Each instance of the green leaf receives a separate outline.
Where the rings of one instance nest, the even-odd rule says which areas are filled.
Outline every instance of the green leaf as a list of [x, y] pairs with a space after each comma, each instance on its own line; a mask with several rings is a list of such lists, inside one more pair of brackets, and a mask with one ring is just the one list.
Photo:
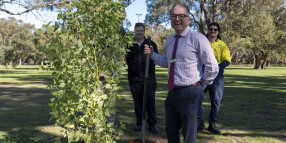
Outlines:
[[[58, 23], [55, 24], [56, 34], [54, 39], [47, 53], [50, 57], [50, 63], [53, 73], [53, 84], [49, 88], [53, 96], [49, 105], [51, 108], [51, 118], [55, 119], [57, 124], [65, 128], [64, 136], [68, 136], [68, 142], [75, 142], [82, 139], [86, 142], [114, 142], [114, 139], [119, 139], [119, 136], [123, 134], [122, 129], [125, 125], [121, 125], [115, 128], [113, 123], [106, 124], [106, 118], [116, 111], [110, 109], [114, 108], [115, 102], [112, 100], [117, 94], [119, 78], [120, 73], [118, 63], [123, 62], [126, 52], [125, 48], [129, 41], [133, 41], [129, 35], [121, 35], [118, 30], [119, 24], [122, 24], [123, 19], [122, 14], [124, 7], [121, 2], [112, 1], [106, 2], [94, 0], [96, 1], [85, 1], [81, 2], [75, 1], [71, 1], [72, 5], [77, 11], [64, 12], [58, 17], [62, 24], [60, 33]], [[111, 76], [106, 79], [102, 93], [100, 93], [98, 88], [102, 83], [98, 79], [100, 74], [104, 74]], [[116, 73], [111, 77], [112, 72]], [[80, 126], [85, 127], [85, 129], [78, 127]], [[120, 38], [130, 40], [122, 40]], [[107, 10], [108, 15], [105, 14]], [[116, 131], [116, 134], [112, 133]]]
[[59, 25], [56, 21], [54, 27], [54, 32], [58, 30], [59, 26]]
[[81, 40], [79, 38], [78, 43], [79, 48], [82, 48], [83, 46], [83, 44]]

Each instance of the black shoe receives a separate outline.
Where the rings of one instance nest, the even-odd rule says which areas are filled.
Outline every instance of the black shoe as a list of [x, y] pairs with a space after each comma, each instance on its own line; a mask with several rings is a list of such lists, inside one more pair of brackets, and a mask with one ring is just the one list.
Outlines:
[[221, 134], [220, 128], [219, 130], [215, 125], [215, 123], [210, 123], [208, 129], [208, 131], [212, 132], [216, 134]]
[[135, 129], [134, 130], [138, 132], [139, 131], [141, 131], [141, 127], [142, 129], [141, 125], [136, 125]]
[[159, 131], [156, 126], [151, 126], [153, 127], [149, 127], [148, 130], [154, 134], [159, 134]]
[[197, 123], [198, 121], [197, 125], [198, 123], [197, 127], [197, 131], [201, 131], [205, 129], [205, 127], [204, 120], [198, 120]]

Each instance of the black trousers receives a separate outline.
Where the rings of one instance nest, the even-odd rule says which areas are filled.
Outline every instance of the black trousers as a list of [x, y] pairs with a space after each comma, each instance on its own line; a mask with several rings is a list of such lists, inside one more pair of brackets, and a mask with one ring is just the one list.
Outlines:
[[166, 125], [166, 129], [168, 141], [170, 143], [180, 143], [180, 129], [182, 129], [182, 133], [184, 137], [184, 143], [194, 143], [196, 142], [197, 134], [197, 114], [199, 102], [203, 94], [203, 90], [202, 86], [198, 85], [199, 86], [191, 86], [170, 91], [169, 92], [165, 102]]
[[[136, 125], [142, 125], [142, 111], [143, 103], [144, 85], [144, 81], [140, 81], [136, 82], [132, 81], [129, 81], [129, 84], [131, 92], [133, 97], [135, 113], [136, 117]], [[147, 84], [147, 89], [146, 108], [147, 115], [148, 119], [147, 120], [147, 124], [152, 127], [153, 126], [155, 126], [157, 122], [156, 116], [155, 101], [155, 94], [157, 86], [157, 83], [155, 79], [148, 79]]]

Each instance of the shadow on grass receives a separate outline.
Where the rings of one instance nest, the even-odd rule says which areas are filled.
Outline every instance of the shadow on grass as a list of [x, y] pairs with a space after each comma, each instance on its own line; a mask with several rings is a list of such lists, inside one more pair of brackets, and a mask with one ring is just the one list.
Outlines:
[[233, 137], [258, 137], [258, 138], [261, 137], [269, 137], [279, 139], [282, 141], [284, 140], [285, 142], [286, 136], [278, 133], [265, 133], [263, 130], [261, 131], [256, 130], [248, 133], [225, 133], [221, 134], [224, 136]]
[[[281, 85], [286, 83], [286, 77], [262, 77], [250, 76], [230, 75], [226, 75], [224, 93], [220, 108], [218, 119], [218, 123], [221, 128], [224, 136], [249, 137], [260, 137], [271, 138], [279, 140], [285, 143], [286, 139], [286, 97], [285, 99], [286, 91], [286, 87]], [[208, 122], [208, 115], [210, 111], [210, 105], [209, 96], [208, 93], [204, 102], [205, 113], [204, 117], [206, 122]], [[238, 130], [245, 131], [242, 133], [228, 132], [228, 130]], [[201, 140], [206, 140], [203, 138], [207, 136], [202, 136]], [[225, 129], [227, 132], [224, 132]]]
[[[272, 138], [282, 142], [286, 142], [286, 85], [286, 76], [266, 77], [248, 76], [225, 74], [225, 90], [220, 109], [218, 125], [222, 130], [222, 136], [214, 135], [206, 131], [198, 133], [198, 143], [211, 142], [233, 142], [232, 138], [252, 137], [257, 138], [248, 142], [257, 142], [260, 138]], [[42, 88], [26, 86], [22, 88], [13, 83], [13, 86], [9, 86], [10, 82], [4, 82], [5, 86], [0, 86], [0, 132], [6, 133], [4, 139], [0, 138], [0, 142], [67, 142], [67, 139], [55, 134], [43, 132], [38, 128], [44, 126], [49, 126], [53, 123], [49, 123], [49, 110], [48, 106], [50, 95], [49, 91]], [[125, 133], [119, 141], [121, 143], [138, 141], [141, 137], [141, 133], [133, 131], [135, 124], [134, 106], [127, 79], [127, 74], [122, 74], [120, 86], [124, 87], [119, 94], [123, 96], [122, 100], [117, 102], [117, 121], [122, 121], [125, 125]], [[167, 93], [167, 69], [159, 68], [156, 69], [158, 86], [156, 96], [157, 125], [161, 132], [159, 135], [154, 135], [147, 131], [148, 127], [146, 127], [146, 138], [159, 143], [166, 142], [165, 127], [165, 116], [164, 103]], [[31, 83], [43, 83], [42, 81], [50, 80], [48, 76], [40, 75], [25, 76], [21, 77], [13, 77], [23, 81], [34, 81]], [[207, 96], [204, 102], [205, 112], [204, 116], [207, 123], [210, 107], [209, 96]], [[21, 71], [9, 71], [9, 73], [22, 74]], [[243, 72], [244, 68], [238, 68], [234, 70], [240, 70]], [[242, 139], [237, 142], [247, 142]], [[0, 70], [0, 74], [6, 73]], [[229, 140], [223, 137], [231, 138]]]
[[59, 135], [54, 135], [49, 133], [45, 133], [40, 130], [39, 127], [46, 126], [50, 126], [52, 123], [49, 122], [49, 110], [48, 105], [50, 97], [49, 91], [44, 89], [35, 87], [23, 88], [13, 87], [15, 86], [7, 87], [0, 87], [0, 131], [4, 133], [4, 137], [0, 141], [1, 142], [27, 142], [31, 143], [36, 142], [66, 142], [68, 141]]
[[[1, 76], [0, 77], [4, 82], [1, 82], [2, 85], [7, 84], [11, 84], [8, 79], [12, 79], [18, 81], [19, 81], [20, 84], [24, 84], [20, 82], [29, 82], [34, 84], [38, 84], [42, 83], [47, 84], [51, 84], [52, 82], [52, 76], [47, 74], [43, 75], [30, 75], [24, 71], [22, 72], [12, 71], [8, 71], [7, 74], [22, 74], [21, 76], [19, 75], [5, 75], [5, 74]], [[5, 80], [6, 78], [8, 81], [9, 82], [5, 82]], [[16, 83], [18, 82], [14, 83], [13, 84], [18, 84]], [[4, 72], [2, 71], [0, 71], [0, 72]]]
[[12, 69], [19, 70], [39, 70], [39, 67], [33, 67], [35, 68], [29, 67], [31, 68], [27, 67], [29, 68], [19, 68], [17, 67]]
[[[6, 74], [24, 74], [29, 72], [27, 71], [15, 71], [7, 70], [9, 71], [1, 70], [0, 71], [1, 75]], [[4, 77], [3, 75], [2, 77]]]
[[[225, 86], [224, 93], [218, 118], [218, 126], [222, 129], [223, 137], [255, 137], [254, 142], [261, 138], [271, 138], [282, 142], [286, 142], [286, 97], [285, 99], [286, 91], [286, 79], [285, 75], [279, 76], [276, 75], [272, 77], [268, 76], [261, 77], [255, 76], [248, 76], [229, 74], [225, 74]], [[126, 125], [125, 134], [125, 141], [139, 139], [141, 134], [133, 131], [136, 122], [135, 118], [133, 101], [132, 98], [127, 80], [122, 77], [120, 85], [125, 88], [120, 94], [128, 95], [123, 98], [119, 105], [118, 109], [119, 119]], [[160, 69], [156, 69], [158, 86], [156, 94], [156, 104], [157, 116], [160, 117], [157, 124], [163, 133], [165, 130], [164, 102], [167, 94], [167, 71], [161, 67]], [[211, 142], [219, 142], [220, 137], [207, 131], [198, 132], [198, 143]], [[210, 111], [210, 106], [209, 95], [207, 95], [204, 104], [205, 112], [204, 117], [206, 122], [206, 126], [208, 126], [208, 115]], [[238, 70], [245, 71], [245, 68], [231, 68], [231, 70]], [[220, 141], [222, 142], [227, 142], [231, 140], [226, 138]], [[147, 137], [155, 137], [151, 134], [147, 134]], [[240, 142], [248, 142], [241, 138]], [[159, 135], [158, 138], [165, 138]]]

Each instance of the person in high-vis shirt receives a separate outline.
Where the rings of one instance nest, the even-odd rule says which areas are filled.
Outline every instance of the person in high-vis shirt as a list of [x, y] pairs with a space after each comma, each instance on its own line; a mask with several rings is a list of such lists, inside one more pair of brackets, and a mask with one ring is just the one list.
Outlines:
[[[223, 77], [224, 69], [231, 63], [231, 59], [230, 52], [227, 46], [221, 39], [220, 34], [219, 36], [220, 31], [220, 27], [218, 23], [214, 22], [208, 26], [208, 34], [206, 35], [209, 40], [211, 44], [211, 47], [213, 51], [219, 66], [219, 73], [211, 85], [208, 85], [205, 89], [204, 96], [201, 96], [204, 98], [208, 90], [209, 92], [211, 104], [211, 110], [209, 116], [209, 124], [208, 131], [212, 132], [216, 134], [221, 134], [221, 133], [220, 129], [215, 126], [217, 125], [215, 125], [218, 120], [218, 114], [222, 97], [223, 97], [224, 83]], [[204, 115], [204, 110], [202, 104], [203, 100], [202, 99], [200, 105], [199, 103], [198, 118], [198, 126], [197, 130], [199, 131], [204, 129], [205, 128], [203, 115]]]

